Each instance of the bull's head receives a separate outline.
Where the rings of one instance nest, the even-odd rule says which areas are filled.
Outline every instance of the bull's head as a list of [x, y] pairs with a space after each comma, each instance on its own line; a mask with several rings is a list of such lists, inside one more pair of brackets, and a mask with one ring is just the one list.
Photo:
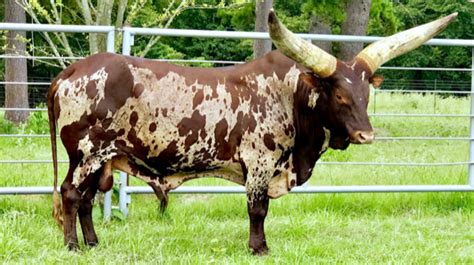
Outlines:
[[[323, 118], [323, 125], [329, 129], [332, 135], [330, 146], [334, 148], [346, 148], [349, 143], [360, 144], [366, 144], [371, 143], [374, 137], [373, 130], [368, 117], [367, 108], [369, 97], [369, 84], [374, 81], [373, 75], [380, 66], [391, 59], [415, 49], [444, 29], [457, 15], [457, 12], [437, 20], [396, 34], [376, 42], [368, 46], [349, 62], [343, 62], [314, 45], [289, 31], [285, 26], [280, 23], [274, 12], [270, 11], [268, 22], [270, 35], [274, 44], [278, 47], [280, 51], [297, 62], [303, 65], [312, 72], [301, 74], [300, 79], [304, 80], [305, 84], [316, 87], [324, 87], [319, 92], [318, 104], [322, 103], [325, 106], [318, 106], [326, 112]], [[316, 81], [320, 84], [316, 86]]]

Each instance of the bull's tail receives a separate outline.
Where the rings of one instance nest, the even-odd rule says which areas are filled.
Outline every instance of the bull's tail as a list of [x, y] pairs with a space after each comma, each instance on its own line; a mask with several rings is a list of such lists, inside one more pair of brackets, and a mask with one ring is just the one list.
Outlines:
[[52, 150], [53, 168], [54, 173], [53, 190], [53, 210], [52, 215], [58, 225], [62, 228], [63, 223], [63, 219], [62, 208], [57, 188], [58, 184], [58, 172], [57, 149], [56, 126], [56, 120], [54, 108], [54, 100], [58, 85], [56, 79], [52, 83], [47, 96], [48, 113], [50, 132], [50, 137]]

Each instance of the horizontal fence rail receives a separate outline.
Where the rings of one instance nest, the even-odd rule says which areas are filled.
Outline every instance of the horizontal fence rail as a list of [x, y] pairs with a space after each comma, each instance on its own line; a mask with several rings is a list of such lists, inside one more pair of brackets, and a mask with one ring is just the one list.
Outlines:
[[[319, 160], [316, 165], [331, 165], [354, 166], [352, 165], [361, 166], [384, 166], [405, 167], [428, 166], [439, 166], [437, 167], [446, 166], [461, 166], [473, 164], [474, 162], [432, 162], [428, 163], [422, 162], [417, 163], [409, 162], [398, 162], [400, 163], [392, 162], [358, 162], [354, 161], [348, 162], [339, 162], [335, 161], [329, 162]], [[52, 160], [0, 160], [0, 164], [52, 164]], [[58, 163], [62, 163], [66, 164], [70, 161], [64, 160], [58, 160]]]
[[[380, 137], [375, 136], [374, 141], [469, 141], [474, 140], [468, 137], [446, 137], [432, 136], [434, 137], [426, 136], [412, 136], [390, 137], [384, 137], [380, 136]], [[0, 138], [4, 137], [5, 138], [50, 138], [50, 135], [46, 134], [0, 134]], [[56, 137], [60, 137], [57, 134]]]
[[[422, 113], [418, 114], [414, 113], [368, 113], [369, 117], [434, 117], [455, 118], [470, 118], [474, 117], [474, 115], [466, 114], [438, 114]], [[30, 111], [34, 112], [41, 111], [47, 111], [47, 109], [33, 108], [0, 108], [0, 111], [6, 111], [10, 110], [19, 111]]]
[[[198, 30], [182, 29], [170, 29], [123, 27], [123, 34], [140, 35], [155, 35], [173, 37], [195, 37], [214, 38], [237, 39], [263, 39], [270, 40], [270, 35], [266, 32], [253, 32], [231, 31]], [[385, 37], [367, 36], [343, 35], [315, 34], [303, 34], [295, 34], [302, 38], [308, 40], [339, 42], [356, 42], [371, 43], [382, 39]], [[425, 45], [448, 46], [455, 46], [474, 47], [474, 40], [466, 39], [431, 39], [425, 43]], [[133, 42], [124, 44], [133, 44]]]
[[[389, 66], [383, 66], [378, 69], [393, 70], [398, 70], [421, 71], [442, 71], [465, 72], [471, 72], [471, 68], [459, 68], [427, 67], [411, 67]], [[150, 58], [150, 60], [157, 61], [175, 63], [202, 63], [225, 64], [234, 65], [239, 64], [243, 64], [247, 61], [237, 61], [215, 60], [193, 59], [156, 59]], [[0, 55], [0, 59], [15, 58], [26, 59], [30, 60], [41, 59], [46, 60], [69, 59], [76, 60], [83, 59], [86, 57], [80, 56], [77, 57], [65, 56], [58, 57], [54, 56], [35, 56], [13, 55], [7, 55], [3, 54], [5, 55]]]
[[[394, 192], [398, 193], [403, 192], [470, 192], [474, 191], [474, 187], [467, 185], [398, 185], [384, 186], [369, 185], [365, 186], [302, 186], [293, 188], [290, 192], [290, 194], [301, 193], [381, 193]], [[171, 193], [184, 194], [206, 194], [210, 193], [221, 194], [245, 194], [245, 188], [240, 186], [181, 186], [176, 189], [171, 191]], [[42, 187], [27, 188], [19, 187], [0, 187], [0, 195], [17, 195], [40, 194], [52, 194], [53, 188], [49, 186]], [[125, 190], [126, 194], [154, 194], [152, 188], [145, 186], [127, 186]]]

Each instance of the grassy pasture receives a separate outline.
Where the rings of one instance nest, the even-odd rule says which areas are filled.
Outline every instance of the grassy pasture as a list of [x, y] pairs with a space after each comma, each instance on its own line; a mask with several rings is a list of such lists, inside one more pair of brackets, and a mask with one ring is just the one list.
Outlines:
[[[130, 215], [126, 221], [115, 218], [108, 222], [102, 221], [98, 210], [95, 219], [100, 245], [93, 249], [82, 248], [82, 252], [70, 253], [62, 245], [62, 235], [50, 216], [51, 196], [0, 196], [0, 260], [9, 263], [55, 263], [67, 260], [75, 264], [101, 263], [217, 263], [341, 263], [474, 263], [474, 193], [401, 193], [396, 194], [316, 194], [312, 195], [292, 194], [271, 202], [266, 224], [267, 239], [271, 252], [267, 257], [252, 257], [247, 250], [248, 224], [244, 195], [171, 195], [170, 205], [165, 216], [158, 216], [156, 199], [150, 195], [133, 195], [130, 207]], [[467, 184], [467, 166], [414, 167], [317, 165], [310, 180], [311, 185], [433, 184]], [[352, 146], [344, 152], [331, 150], [322, 157], [322, 161], [411, 162], [467, 162], [468, 158], [468, 141], [418, 141], [379, 141], [369, 146]], [[377, 136], [438, 136], [467, 137], [469, 133], [469, 118], [393, 117], [371, 117]], [[375, 100], [372, 95], [368, 112], [387, 113], [438, 113], [469, 114], [469, 99], [462, 97], [436, 97], [432, 95], [412, 94], [407, 95], [378, 93]], [[52, 184], [52, 170], [50, 164], [0, 164], [0, 186], [43, 186]], [[16, 139], [0, 137], [0, 160], [50, 160], [49, 138]], [[0, 122], [0, 132], [42, 132], [42, 125], [33, 126], [29, 125], [19, 129], [11, 128]], [[200, 179], [185, 185], [233, 185], [217, 179]], [[63, 177], [67, 168], [63, 163], [59, 170]], [[61, 148], [59, 158], [65, 160], [65, 152]], [[133, 180], [132, 185], [143, 185], [139, 180]]]

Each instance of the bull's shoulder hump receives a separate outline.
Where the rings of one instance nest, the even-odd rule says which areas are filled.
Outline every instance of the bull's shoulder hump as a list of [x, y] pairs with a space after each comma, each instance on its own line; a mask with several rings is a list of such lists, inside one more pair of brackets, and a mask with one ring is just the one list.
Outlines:
[[60, 73], [56, 78], [64, 80], [67, 79], [73, 80], [85, 76], [89, 76], [102, 69], [106, 70], [108, 72], [112, 71], [127, 69], [127, 61], [125, 57], [121, 55], [110, 53], [98, 53], [85, 58], [76, 62], [72, 64]]

